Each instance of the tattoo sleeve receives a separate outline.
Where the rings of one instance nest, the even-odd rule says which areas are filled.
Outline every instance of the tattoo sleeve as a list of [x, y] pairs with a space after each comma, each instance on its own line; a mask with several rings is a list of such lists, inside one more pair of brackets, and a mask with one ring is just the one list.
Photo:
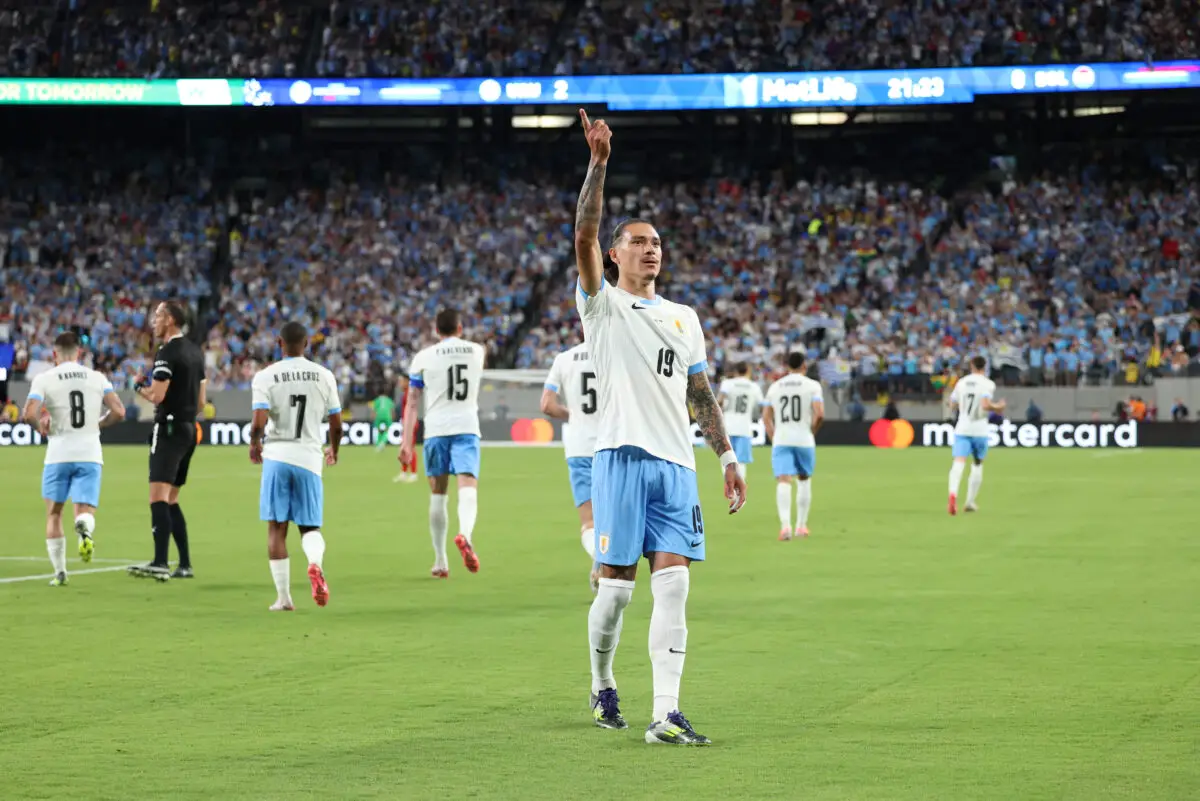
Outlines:
[[607, 164], [593, 161], [590, 165], [578, 199], [575, 225], [577, 236], [584, 236], [598, 239], [603, 211], [603, 190]]
[[726, 434], [722, 413], [705, 372], [701, 371], [688, 377], [687, 398], [692, 407], [695, 418], [707, 443], [719, 457], [732, 447]]

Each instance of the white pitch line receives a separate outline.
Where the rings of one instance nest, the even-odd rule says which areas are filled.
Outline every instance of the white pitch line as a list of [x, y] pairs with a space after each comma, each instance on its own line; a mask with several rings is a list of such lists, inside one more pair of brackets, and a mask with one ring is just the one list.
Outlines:
[[[69, 577], [81, 575], [120, 571], [135, 563], [73, 571], [68, 573]], [[0, 578], [0, 584], [8, 584], [29, 581], [52, 579], [55, 575], [54, 573], [38, 575], [4, 578]]]
[[[45, 556], [0, 556], [0, 561], [43, 561], [48, 558]], [[134, 563], [138, 560], [125, 559], [103, 558], [93, 558], [92, 562], [100, 563], [125, 564]], [[75, 563], [84, 563], [80, 560], [70, 560]]]

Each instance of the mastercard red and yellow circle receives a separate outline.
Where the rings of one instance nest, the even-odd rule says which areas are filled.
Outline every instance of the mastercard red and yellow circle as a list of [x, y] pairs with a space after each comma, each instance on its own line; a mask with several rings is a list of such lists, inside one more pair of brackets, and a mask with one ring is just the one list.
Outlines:
[[914, 438], [914, 429], [908, 421], [902, 420], [887, 420], [881, 419], [872, 424], [869, 430], [869, 441], [875, 446], [881, 448], [892, 448], [901, 449], [909, 447], [912, 443]]
[[540, 418], [532, 419], [523, 418], [514, 422], [511, 428], [510, 433], [513, 441], [518, 442], [543, 443], [552, 441], [554, 434], [553, 426], [549, 421]]

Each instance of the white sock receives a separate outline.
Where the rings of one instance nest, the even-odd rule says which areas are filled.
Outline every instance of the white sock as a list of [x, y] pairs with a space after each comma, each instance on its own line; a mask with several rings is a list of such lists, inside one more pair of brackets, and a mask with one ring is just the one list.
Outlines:
[[588, 629], [592, 675], [592, 693], [598, 693], [603, 689], [616, 687], [612, 667], [616, 647], [619, 641], [624, 609], [631, 600], [635, 582], [617, 579], [600, 578], [598, 591], [589, 610]]
[[745, 480], [747, 470], [747, 466], [739, 462], [736, 467], [736, 471], [739, 477]]
[[965, 466], [965, 462], [955, 460], [952, 464], [949, 476], [949, 494], [957, 496]]
[[457, 508], [460, 533], [465, 536], [468, 542], [472, 542], [472, 536], [477, 517], [477, 487], [460, 488], [458, 494]]
[[781, 530], [791, 530], [792, 490], [792, 486], [790, 482], [788, 483], [777, 483], [777, 509], [779, 517]]
[[448, 496], [435, 494], [430, 496], [429, 524], [432, 542], [435, 553], [435, 566], [443, 568], [448, 567], [446, 548], [446, 542], [448, 527]]
[[975, 504], [983, 479], [983, 464], [976, 464], [972, 466], [968, 476], [968, 484], [967, 505], [970, 506]]
[[301, 545], [310, 565], [323, 566], [323, 558], [325, 551], [325, 543], [322, 533], [318, 530], [313, 530], [301, 535]]
[[80, 513], [75, 519], [77, 528], [81, 526], [88, 537], [92, 537], [95, 529], [95, 517], [90, 513]]
[[594, 527], [588, 527], [583, 529], [581, 535], [581, 541], [583, 546], [589, 557], [595, 560], [595, 534]]
[[289, 603], [291, 602], [290, 590], [290, 558], [285, 558], [281, 559], [269, 559], [270, 570], [277, 590], [277, 596], [279, 601]]
[[56, 537], [51, 539], [46, 540], [48, 554], [52, 564], [52, 568], [55, 573], [66, 572], [66, 566], [65, 537]]
[[679, 709], [679, 691], [686, 653], [687, 633], [685, 610], [689, 587], [690, 573], [686, 566], [672, 566], [651, 575], [651, 588], [653, 603], [649, 632], [649, 651], [652, 664], [654, 699], [652, 721], [663, 721], [671, 711]]
[[797, 513], [797, 528], [806, 528], [812, 499], [812, 480], [811, 479], [799, 481], [797, 485], [797, 497], [796, 501]]

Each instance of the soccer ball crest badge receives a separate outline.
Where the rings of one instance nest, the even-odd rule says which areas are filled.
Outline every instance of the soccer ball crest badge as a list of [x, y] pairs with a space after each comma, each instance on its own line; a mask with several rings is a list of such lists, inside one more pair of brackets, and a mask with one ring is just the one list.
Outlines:
[[610, 538], [608, 534], [600, 534], [598, 540], [599, 548], [599, 552], [603, 554], [607, 553], [609, 548]]

